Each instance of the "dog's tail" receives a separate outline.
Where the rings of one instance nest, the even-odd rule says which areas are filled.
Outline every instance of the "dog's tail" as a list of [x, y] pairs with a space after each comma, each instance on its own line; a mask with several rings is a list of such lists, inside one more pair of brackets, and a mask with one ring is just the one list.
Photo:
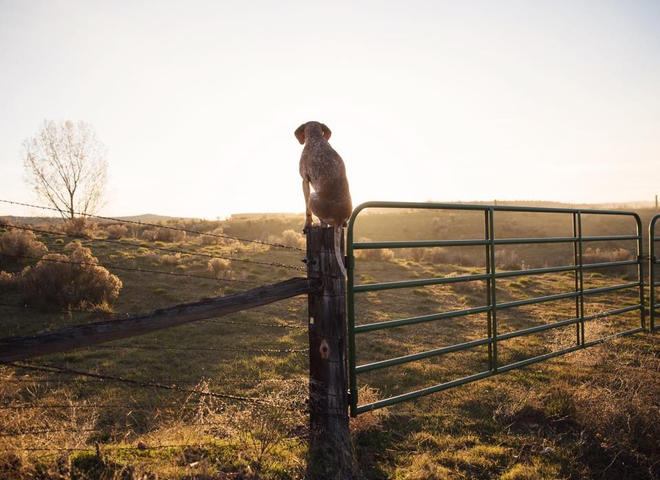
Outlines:
[[344, 277], [347, 278], [347, 272], [345, 267], [344, 260], [341, 254], [341, 241], [343, 233], [343, 229], [340, 225], [334, 228], [334, 249], [336, 258], [339, 266]]

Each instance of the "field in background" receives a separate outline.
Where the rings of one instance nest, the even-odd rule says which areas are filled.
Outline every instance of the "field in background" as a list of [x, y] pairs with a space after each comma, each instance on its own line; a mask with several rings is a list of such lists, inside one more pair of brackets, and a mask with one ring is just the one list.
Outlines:
[[[242, 313], [91, 348], [1, 367], [0, 475], [28, 478], [202, 478], [302, 478], [306, 466], [307, 299], [300, 297]], [[352, 419], [352, 434], [358, 466], [365, 478], [660, 478], [660, 381], [660, 350], [656, 336], [642, 334], [391, 408]], [[169, 220], [170, 230], [134, 224], [100, 224], [81, 241], [124, 285], [110, 313], [106, 307], [104, 318], [218, 296], [303, 275], [302, 216], [243, 215], [221, 222]], [[461, 274], [479, 268], [479, 255], [466, 248], [381, 252], [360, 262], [356, 275], [362, 282]], [[481, 223], [468, 215], [409, 211], [366, 215], [357, 236], [373, 240], [471, 238], [481, 235]], [[382, 321], [390, 317], [423, 314], [464, 307], [482, 300], [483, 286], [476, 283], [371, 294], [358, 307], [362, 321]], [[481, 322], [476, 317], [470, 322], [371, 335], [361, 349], [363, 361], [412, 353], [423, 347], [472, 338]], [[0, 293], [0, 325], [4, 336], [24, 335], [95, 320], [100, 314], [75, 309], [54, 313], [24, 306], [21, 290], [3, 287]], [[440, 362], [421, 362], [383, 374], [375, 373], [362, 384], [362, 397], [374, 399], [459, 374], [481, 360], [458, 357]], [[520, 269], [566, 262], [566, 247], [547, 245], [502, 251], [499, 265]], [[501, 282], [499, 296], [514, 299], [548, 294], [567, 287], [573, 278], [560, 274]], [[503, 236], [566, 235], [565, 226], [530, 215], [508, 222]], [[541, 305], [518, 310], [505, 320], [517, 327], [561, 315], [569, 306], [559, 302], [551, 308]], [[513, 342], [502, 354], [511, 359], [565, 340], [572, 332], [556, 331], [532, 342]], [[58, 234], [35, 233], [51, 252], [61, 251], [73, 238]], [[634, 248], [626, 245], [600, 245], [590, 252], [593, 256], [630, 255]], [[594, 287], [608, 284], [612, 277], [629, 275], [626, 271], [596, 272], [588, 278]], [[18, 272], [36, 259], [20, 258], [1, 266], [5, 272]], [[628, 300], [610, 295], [591, 306], [595, 310]], [[615, 223], [587, 225], [602, 235], [621, 228]], [[645, 226], [656, 211], [640, 211]], [[607, 319], [592, 328], [608, 329]]]

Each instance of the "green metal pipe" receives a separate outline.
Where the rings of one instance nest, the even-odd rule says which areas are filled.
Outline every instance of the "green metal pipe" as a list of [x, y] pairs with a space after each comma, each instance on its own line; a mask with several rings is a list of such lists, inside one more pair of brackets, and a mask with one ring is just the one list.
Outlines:
[[625, 266], [638, 265], [638, 261], [634, 260], [630, 260], [626, 261], [609, 262], [591, 263], [584, 263], [582, 267], [584, 269], [612, 268], [620, 267]]
[[478, 275], [469, 275], [454, 277], [444, 277], [428, 279], [410, 280], [395, 282], [389, 282], [373, 284], [366, 284], [355, 286], [353, 290], [356, 293], [377, 291], [404, 288], [411, 288], [423, 286], [458, 283], [463, 282], [470, 281], [485, 280], [490, 276], [482, 273]]
[[656, 266], [658, 263], [655, 246], [656, 242], [660, 241], [660, 236], [656, 236], [656, 225], [660, 218], [660, 214], [653, 217], [650, 224], [649, 229], [649, 291], [650, 331], [653, 332], [658, 328], [660, 328], [660, 324], [656, 327], [656, 310], [660, 307], [660, 303], [656, 303], [656, 287], [660, 286], [660, 282], [656, 282]]
[[494, 308], [498, 310], [507, 309], [517, 307], [530, 305], [554, 301], [565, 299], [578, 297], [581, 294], [578, 292], [570, 292], [566, 293], [540, 297], [530, 298], [530, 299], [507, 302], [500, 304], [496, 305]]
[[354, 333], [362, 333], [411, 325], [447, 319], [476, 314], [492, 311], [490, 306], [483, 306], [474, 308], [455, 311], [445, 312], [416, 317], [379, 322], [375, 323], [356, 326], [354, 328]]
[[357, 367], [356, 373], [361, 373], [408, 363], [439, 356], [459, 351], [470, 349], [490, 343], [492, 339], [482, 339], [432, 350], [408, 355], [362, 365]]
[[633, 288], [638, 288], [640, 284], [636, 283], [630, 283], [626, 284], [623, 284], [612, 286], [596, 288], [584, 290], [584, 295], [590, 295], [604, 293]]
[[447, 389], [463, 385], [495, 375], [493, 371], [487, 371], [460, 379], [444, 383], [436, 386], [423, 389], [392, 397], [368, 404], [363, 405], [356, 408], [356, 414], [369, 412], [379, 408], [383, 408], [407, 401], [409, 401], [434, 393], [440, 392]]
[[354, 213], [349, 222], [347, 229], [347, 242], [346, 246], [347, 258], [347, 313], [348, 343], [348, 356], [349, 390], [348, 394], [349, 410], [349, 414], [353, 417], [357, 415], [358, 400], [358, 395], [357, 378], [355, 373], [356, 367], [356, 350], [355, 327], [355, 300], [353, 292], [355, 287], [355, 282], [354, 275], [355, 269], [354, 246], [354, 224], [356, 213]]
[[518, 337], [542, 332], [553, 329], [576, 324], [580, 322], [580, 318], [573, 318], [558, 322], [531, 327], [523, 330], [519, 330], [512, 332], [502, 334], [498, 337], [498, 341], [508, 340], [514, 338]]
[[[492, 209], [494, 211], [529, 213], [552, 213], [569, 214], [576, 210], [556, 207], [537, 207], [515, 206], [498, 206], [471, 204], [449, 203], [415, 202], [370, 201], [363, 203], [355, 208], [349, 222], [354, 220], [360, 212], [366, 209], [400, 209], [439, 210], [487, 211]], [[617, 216], [629, 216], [631, 212], [615, 210], [581, 209], [582, 214], [608, 215]]]
[[575, 264], [578, 266], [577, 277], [577, 282], [580, 294], [578, 302], [579, 302], [579, 315], [580, 319], [577, 345], [583, 345], [585, 340], [585, 316], [584, 293], [584, 268], [583, 259], [584, 247], [582, 225], [582, 215], [580, 211], [576, 212], [577, 224], [577, 231], [573, 234], [579, 237], [579, 239], [575, 246], [576, 248], [576, 260]]
[[[580, 210], [557, 208], [397, 202], [368, 202], [357, 207], [351, 216], [348, 229], [347, 249], [349, 272], [348, 285], [350, 396], [351, 415], [399, 403], [544, 360], [599, 343], [604, 339], [585, 342], [585, 322], [638, 310], [643, 324], [640, 328], [618, 332], [615, 336], [629, 335], [644, 330], [643, 242], [639, 215], [634, 212], [598, 210]], [[483, 274], [354, 285], [355, 250], [391, 248], [470, 247], [484, 246], [486, 270]], [[364, 209], [393, 209], [405, 209], [463, 211], [484, 212], [484, 239], [368, 242], [354, 242], [354, 223]], [[357, 374], [460, 351], [485, 345], [489, 347], [489, 370], [460, 379], [360, 406], [357, 395]], [[486, 306], [357, 326], [355, 318], [355, 293], [459, 283], [470, 281], [486, 281]], [[460, 317], [480, 313], [488, 313], [488, 327], [487, 338], [358, 366], [356, 364], [356, 334]], [[543, 213], [571, 215], [573, 222], [573, 237], [520, 238], [495, 238], [496, 212]], [[497, 272], [496, 247], [527, 244], [546, 244], [571, 242], [574, 246], [574, 265], [540, 268], [516, 271]], [[577, 331], [577, 344], [572, 347], [538, 356], [508, 365], [498, 365], [498, 342], [524, 336], [575, 324]], [[497, 310], [567, 299], [576, 298], [576, 317], [549, 324], [541, 325], [502, 334], [498, 332]], [[497, 279], [565, 272], [575, 272], [575, 291], [497, 304]], [[588, 242], [629, 241], [637, 241], [637, 260], [583, 264], [584, 244]], [[637, 229], [636, 235], [583, 236], [582, 221], [584, 215], [634, 217]], [[585, 316], [584, 296], [620, 291], [639, 287], [640, 304]], [[584, 271], [609, 267], [638, 266], [638, 282], [584, 290]], [[657, 262], [653, 253], [653, 243], [660, 239], [654, 236], [654, 227], [659, 215], [653, 219], [650, 229], [651, 256], [650, 271], [654, 269]], [[651, 287], [651, 330], [655, 327], [653, 311], [657, 308]], [[650, 284], [660, 286], [654, 279], [652, 275]]]
[[632, 311], [643, 310], [642, 305], [634, 305], [604, 312], [600, 312], [595, 314], [584, 317], [585, 322], [595, 320], [601, 318], [609, 317], [622, 314], [627, 313]]
[[[444, 277], [428, 279], [409, 280], [396, 282], [389, 282], [357, 285], [353, 287], [353, 293], [359, 293], [386, 290], [445, 284], [485, 280], [492, 278], [492, 274], [483, 274], [467, 275], [455, 277]], [[570, 272], [574, 271], [579, 267], [573, 266], [561, 266], [557, 267], [549, 267], [533, 269], [503, 272], [494, 273], [496, 278], [506, 278], [520, 276], [528, 276], [540, 274]], [[629, 264], [634, 264], [637, 262], [632, 262]]]
[[639, 240], [637, 239], [641, 238], [639, 234], [634, 235], [630, 235], [608, 236], [586, 236], [582, 238], [583, 242], [589, 242], [612, 241]]
[[497, 291], [496, 282], [497, 278], [496, 273], [495, 230], [495, 207], [490, 207], [487, 212], [486, 225], [487, 231], [486, 238], [490, 239], [490, 244], [487, 248], [487, 257], [489, 272], [491, 275], [488, 285], [490, 292], [488, 296], [489, 304], [491, 308], [488, 327], [489, 337], [493, 340], [489, 354], [490, 366], [490, 371], [497, 372], [498, 368], [498, 345], [497, 338], [498, 334], [497, 315]]
[[377, 242], [357, 242], [353, 245], [355, 250], [381, 249], [419, 248], [442, 247], [476, 246], [482, 246], [487, 244], [487, 241], [478, 239], [473, 239], [471, 240], [449, 240], [427, 241], [399, 241]]

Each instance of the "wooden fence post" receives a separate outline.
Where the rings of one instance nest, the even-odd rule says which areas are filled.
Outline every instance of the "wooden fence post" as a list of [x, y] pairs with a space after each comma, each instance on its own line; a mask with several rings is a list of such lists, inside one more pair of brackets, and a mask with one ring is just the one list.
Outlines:
[[[309, 294], [309, 343], [310, 381], [310, 446], [307, 473], [308, 478], [344, 479], [353, 477], [354, 465], [349, 438], [348, 411], [346, 290], [346, 282], [338, 265], [334, 251], [334, 228], [311, 227], [307, 232], [307, 255], [308, 279], [321, 281], [320, 291]], [[341, 248], [343, 259], [344, 245], [342, 237]]]

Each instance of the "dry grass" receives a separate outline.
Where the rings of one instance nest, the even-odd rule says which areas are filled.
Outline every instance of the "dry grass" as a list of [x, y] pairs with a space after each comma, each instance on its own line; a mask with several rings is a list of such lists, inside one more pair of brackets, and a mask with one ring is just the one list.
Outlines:
[[[38, 361], [77, 370], [182, 387], [202, 394], [140, 386], [70, 375], [46, 373], [1, 366], [0, 478], [133, 478], [188, 479], [234, 478], [303, 479], [306, 465], [306, 355], [292, 351], [307, 347], [307, 330], [263, 325], [305, 326], [307, 299], [297, 298], [212, 321], [207, 321], [107, 345], [46, 357]], [[660, 458], [656, 444], [660, 422], [660, 350], [656, 336], [642, 334], [613, 342], [351, 419], [352, 440], [360, 471], [365, 479], [499, 478], [504, 479], [559, 478], [660, 478]], [[365, 294], [356, 307], [360, 324], [475, 307], [485, 302], [485, 282], [479, 281]], [[451, 321], [425, 324], [359, 337], [359, 364], [481, 338], [486, 330], [487, 316], [476, 315]], [[244, 289], [252, 286], [193, 277], [185, 278], [116, 270], [124, 286], [113, 307], [119, 312], [142, 311]], [[466, 375], [487, 366], [487, 348], [463, 354], [454, 354], [360, 377], [361, 404]], [[357, 277], [362, 283], [444, 276], [453, 277], [482, 272], [475, 252], [429, 251], [417, 259], [400, 253], [359, 263]], [[475, 239], [470, 222], [457, 215], [452, 219], [434, 214], [435, 221], [413, 212], [393, 218], [371, 216], [363, 235], [378, 241], [387, 239], [393, 224], [402, 236], [452, 236]], [[209, 241], [190, 235], [178, 240], [177, 248], [213, 255], [298, 265], [304, 253], [253, 244]], [[256, 239], [283, 238], [285, 230], [299, 230], [303, 218], [246, 216], [229, 221], [176, 225]], [[74, 311], [64, 315], [0, 307], [0, 326], [11, 335], [21, 335], [90, 321], [90, 315]], [[510, 301], [560, 293], [574, 288], [573, 277], [558, 274], [516, 277], [498, 282], [498, 299]], [[143, 250], [99, 242], [83, 241], [101, 264], [170, 270], [144, 241]], [[501, 362], [508, 363], [570, 345], [575, 339], [575, 326], [502, 344]], [[500, 315], [502, 332], [556, 321], [575, 311], [574, 303], [567, 301], [514, 309]], [[230, 279], [266, 284], [300, 274], [283, 268], [232, 261]], [[635, 314], [589, 321], [586, 333], [595, 339], [634, 323]], [[627, 296], [608, 295], [592, 297], [585, 307], [590, 314], [635, 302]], [[178, 259], [177, 271], [209, 277], [209, 257]], [[539, 257], [528, 251], [517, 251], [513, 261], [533, 265], [558, 263], [563, 251]], [[620, 281], [603, 271], [586, 277], [589, 288], [608, 286]], [[265, 402], [239, 402], [203, 394], [208, 392], [253, 397]], [[525, 237], [525, 223], [509, 223], [506, 235]], [[0, 301], [14, 303], [18, 293], [3, 289]], [[53, 238], [43, 238], [52, 251], [63, 246]], [[476, 218], [474, 231], [482, 227], [483, 218]], [[140, 229], [131, 229], [131, 235], [140, 238]]]

